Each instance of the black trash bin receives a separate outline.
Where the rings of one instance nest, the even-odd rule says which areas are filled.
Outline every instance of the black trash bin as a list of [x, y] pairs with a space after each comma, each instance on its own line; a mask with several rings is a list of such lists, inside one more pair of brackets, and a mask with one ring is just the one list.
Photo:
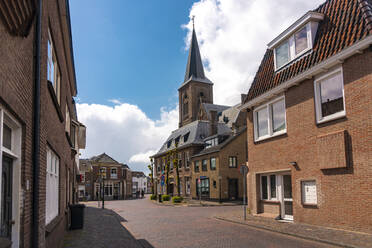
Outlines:
[[70, 205], [71, 226], [70, 227], [71, 230], [78, 229], [82, 229], [84, 225], [84, 211], [85, 205], [83, 204], [76, 204], [74, 205]]
[[162, 194], [159, 194], [158, 197], [158, 201], [161, 202], [162, 202]]

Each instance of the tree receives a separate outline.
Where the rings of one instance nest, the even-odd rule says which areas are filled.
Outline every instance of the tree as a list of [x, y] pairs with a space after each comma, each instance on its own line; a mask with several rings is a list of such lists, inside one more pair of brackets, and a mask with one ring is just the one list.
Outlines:
[[148, 166], [149, 171], [150, 169], [150, 173], [149, 175], [151, 179], [151, 182], [152, 194], [155, 194], [154, 180], [153, 175], [154, 164], [153, 163], [153, 158], [151, 158], [150, 161], [151, 162]]
[[180, 196], [180, 181], [179, 172], [178, 149], [178, 142], [177, 144], [176, 142], [175, 147], [172, 151], [172, 156], [173, 160], [174, 168], [176, 168], [176, 173], [177, 189], [177, 195]]

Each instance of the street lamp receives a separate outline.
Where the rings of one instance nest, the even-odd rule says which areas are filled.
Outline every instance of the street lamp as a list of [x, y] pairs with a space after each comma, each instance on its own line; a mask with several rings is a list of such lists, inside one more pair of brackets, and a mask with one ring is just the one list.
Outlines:
[[221, 197], [222, 193], [221, 188], [222, 176], [220, 176], [218, 177], [219, 181], [219, 202], [221, 205], [222, 201], [222, 195]]

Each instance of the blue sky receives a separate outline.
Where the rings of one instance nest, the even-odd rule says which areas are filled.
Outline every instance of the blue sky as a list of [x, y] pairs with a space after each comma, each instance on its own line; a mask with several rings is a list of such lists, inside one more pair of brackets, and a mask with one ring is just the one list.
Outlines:
[[[189, 16], [196, 15], [195, 24], [201, 54], [205, 67], [206, 76], [213, 82], [214, 104], [234, 105], [240, 102], [240, 94], [247, 93], [269, 42], [306, 12], [315, 8], [325, 0], [218, 0], [108, 0], [75, 0], [70, 2], [71, 17], [79, 100], [77, 106], [79, 120], [87, 126], [87, 148], [81, 151], [83, 157], [90, 157], [105, 152], [118, 161], [126, 163], [134, 170], [146, 171], [150, 156], [156, 153], [172, 131], [178, 128], [178, 101], [177, 90], [184, 78], [188, 53], [185, 49], [191, 26]], [[188, 24], [186, 29], [181, 28], [183, 24]]]
[[177, 89], [183, 79], [187, 57], [184, 40], [187, 30], [182, 29], [181, 25], [189, 22], [189, 11], [192, 5], [192, 0], [177, 1], [173, 0], [161, 0], [157, 1], [139, 0], [134, 1], [112, 0], [108, 1], [96, 0], [79, 0], [70, 2], [72, 28], [76, 70], [78, 85], [78, 95], [80, 102], [89, 103], [109, 104], [108, 99], [116, 99], [125, 102], [138, 105], [151, 118], [160, 118], [160, 107], [170, 105], [177, 101]]

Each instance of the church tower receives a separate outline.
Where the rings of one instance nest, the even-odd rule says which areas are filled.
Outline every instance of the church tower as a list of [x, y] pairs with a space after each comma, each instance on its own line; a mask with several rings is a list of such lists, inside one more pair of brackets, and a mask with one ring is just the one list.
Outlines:
[[189, 51], [185, 77], [183, 82], [178, 90], [179, 92], [179, 128], [198, 119], [198, 115], [201, 103], [209, 103], [213, 104], [213, 83], [209, 79], [205, 77], [204, 71], [196, 35], [195, 30], [193, 25], [192, 37]]

